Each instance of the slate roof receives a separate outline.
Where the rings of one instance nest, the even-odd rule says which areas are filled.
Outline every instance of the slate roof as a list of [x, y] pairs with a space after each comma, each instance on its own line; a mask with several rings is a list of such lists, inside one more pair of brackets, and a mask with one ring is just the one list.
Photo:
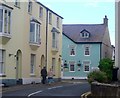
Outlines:
[[[77, 43], [84, 42], [102, 42], [106, 29], [106, 26], [103, 24], [64, 24], [63, 27], [63, 34], [73, 41]], [[90, 37], [88, 38], [83, 38], [80, 36], [80, 32], [84, 31], [82, 30], [85, 30], [89, 32], [90, 33]]]

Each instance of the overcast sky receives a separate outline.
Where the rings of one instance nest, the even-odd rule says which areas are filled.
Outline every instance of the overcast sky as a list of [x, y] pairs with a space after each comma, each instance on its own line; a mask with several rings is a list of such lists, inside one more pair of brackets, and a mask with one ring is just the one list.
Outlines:
[[109, 29], [111, 41], [111, 44], [115, 45], [115, 5], [114, 0], [37, 0], [58, 14], [64, 18], [63, 20], [63, 24], [99, 24], [103, 23], [103, 18], [104, 18], [106, 14], [109, 20]]

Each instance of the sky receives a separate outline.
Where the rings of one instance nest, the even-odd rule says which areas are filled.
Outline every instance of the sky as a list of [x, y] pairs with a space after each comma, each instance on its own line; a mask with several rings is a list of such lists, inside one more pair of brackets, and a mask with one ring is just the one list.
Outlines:
[[38, 1], [46, 6], [56, 13], [63, 17], [64, 18], [63, 20], [63, 24], [99, 24], [103, 23], [103, 18], [104, 18], [106, 14], [108, 18], [108, 24], [110, 36], [112, 46], [113, 45], [115, 45], [115, 5], [114, 0], [38, 0]]

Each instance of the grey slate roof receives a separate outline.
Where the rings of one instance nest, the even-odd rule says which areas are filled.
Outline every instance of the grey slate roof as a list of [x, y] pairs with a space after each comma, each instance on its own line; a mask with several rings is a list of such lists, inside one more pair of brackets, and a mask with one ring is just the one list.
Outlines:
[[[106, 30], [106, 26], [103, 24], [64, 24], [63, 27], [63, 34], [73, 41], [77, 43], [82, 42], [102, 42], [103, 38], [104, 35]], [[88, 38], [83, 38], [80, 36], [80, 32], [84, 31], [82, 30], [85, 30], [89, 32], [90, 33], [90, 37]]]

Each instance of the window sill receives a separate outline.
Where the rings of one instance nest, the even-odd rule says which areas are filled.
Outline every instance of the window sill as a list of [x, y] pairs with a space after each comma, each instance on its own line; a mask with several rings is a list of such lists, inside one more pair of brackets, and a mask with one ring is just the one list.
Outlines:
[[9, 34], [4, 34], [6, 33], [2, 34], [4, 33], [0, 33], [0, 37], [2, 40], [3, 41], [0, 43], [5, 44], [11, 39], [11, 35]]
[[58, 52], [58, 48], [52, 48], [53, 53], [54, 52]]
[[57, 54], [59, 50], [56, 48], [52, 48], [52, 52], [55, 56], [56, 52]]
[[40, 44], [31, 42], [29, 44], [32, 50], [35, 50], [40, 47]]
[[76, 71], [70, 71], [68, 72], [72, 72], [72, 73]]
[[83, 72], [89, 73], [91, 71], [85, 71]]
[[31, 77], [35, 77], [37, 75], [33, 74], [30, 74]]
[[74, 55], [69, 55], [72, 56], [76, 56]]
[[83, 55], [86, 56], [91, 56], [89, 55]]

